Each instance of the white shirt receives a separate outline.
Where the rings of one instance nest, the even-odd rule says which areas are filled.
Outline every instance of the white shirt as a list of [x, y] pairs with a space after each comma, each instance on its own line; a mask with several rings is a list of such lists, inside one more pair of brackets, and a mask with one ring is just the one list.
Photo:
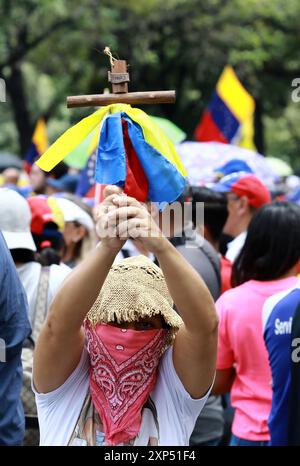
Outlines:
[[[172, 346], [163, 355], [159, 367], [157, 381], [151, 397], [156, 406], [160, 436], [159, 445], [172, 445], [180, 446], [189, 445], [189, 439], [194, 427], [196, 420], [204, 405], [209, 395], [210, 391], [201, 399], [192, 399], [182, 384], [174, 368], [172, 357]], [[51, 392], [44, 394], [35, 392], [40, 431], [40, 446], [66, 446], [69, 441], [74, 430], [89, 388], [89, 357], [86, 349], [84, 349], [81, 359], [77, 367], [62, 386]], [[140, 433], [136, 439], [134, 445], [147, 445], [149, 437], [153, 435], [154, 425], [152, 416], [149, 416], [149, 410], [145, 409], [146, 416], [143, 415]]]
[[227, 247], [226, 258], [232, 262], [233, 263], [239, 254], [245, 242], [247, 234], [247, 231], [243, 231], [245, 232], [240, 233], [235, 239], [228, 243]]
[[[129, 252], [129, 257], [138, 256], [142, 254], [136, 247], [133, 241], [129, 240], [127, 240], [125, 244], [122, 248], [121, 251], [119, 251], [114, 261], [114, 264], [116, 264], [120, 262], [125, 258], [122, 252], [123, 249]], [[155, 260], [155, 256], [150, 252], [149, 253], [148, 258], [153, 261]]]
[[[29, 314], [30, 322], [32, 322], [32, 318], [36, 305], [37, 293], [41, 270], [41, 264], [34, 262], [29, 262], [17, 268], [18, 273], [21, 281], [23, 285], [27, 296], [29, 307]], [[58, 290], [60, 286], [66, 277], [72, 270], [64, 264], [59, 265], [52, 265], [50, 266], [48, 294], [47, 305], [48, 309], [51, 302]]]

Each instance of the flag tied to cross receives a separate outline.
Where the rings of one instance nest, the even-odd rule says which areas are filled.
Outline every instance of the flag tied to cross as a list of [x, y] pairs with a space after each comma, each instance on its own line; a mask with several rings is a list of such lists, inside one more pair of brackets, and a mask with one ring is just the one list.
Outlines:
[[[114, 104], [101, 108], [69, 129], [49, 148], [37, 162], [38, 166], [48, 172], [62, 160], [96, 128], [99, 128], [99, 138], [97, 153], [95, 179], [98, 184], [114, 184], [123, 188], [125, 193], [141, 201], [149, 200], [155, 202], [171, 202], [176, 200], [184, 190], [186, 173], [174, 146], [155, 122], [143, 111], [126, 104]], [[87, 171], [87, 178], [91, 173], [91, 166]]]

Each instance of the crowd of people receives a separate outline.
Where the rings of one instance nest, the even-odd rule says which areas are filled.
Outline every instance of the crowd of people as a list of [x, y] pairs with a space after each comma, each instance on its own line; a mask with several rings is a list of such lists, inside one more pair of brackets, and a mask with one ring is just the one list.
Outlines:
[[[172, 203], [157, 211], [127, 195], [118, 186], [106, 186], [102, 202], [97, 205], [75, 195], [78, 176], [62, 162], [48, 174], [34, 164], [31, 168], [27, 185], [19, 183], [23, 173], [10, 166], [2, 176], [0, 194], [0, 445], [117, 445], [264, 446], [300, 444], [300, 283], [300, 206], [286, 195], [277, 196], [252, 171], [232, 169], [205, 186], [188, 186], [176, 203], [184, 209], [187, 202], [191, 207], [191, 219], [171, 215]], [[203, 220], [196, 213], [200, 204], [204, 210]]]

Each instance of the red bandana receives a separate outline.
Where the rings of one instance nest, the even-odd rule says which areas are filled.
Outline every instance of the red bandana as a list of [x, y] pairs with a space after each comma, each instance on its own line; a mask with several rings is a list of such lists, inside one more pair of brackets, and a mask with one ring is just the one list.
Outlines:
[[164, 329], [159, 329], [140, 331], [124, 329], [104, 324], [99, 324], [93, 327], [86, 320], [85, 329], [88, 343], [87, 347], [90, 357], [90, 392], [95, 407], [98, 412], [103, 423], [106, 440], [106, 445], [118, 445], [136, 437], [140, 430], [142, 409], [156, 383], [157, 369], [168, 332]]

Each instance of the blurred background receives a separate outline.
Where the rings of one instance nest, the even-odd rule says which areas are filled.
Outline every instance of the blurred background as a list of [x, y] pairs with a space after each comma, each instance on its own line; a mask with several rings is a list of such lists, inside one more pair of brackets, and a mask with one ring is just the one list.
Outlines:
[[169, 119], [185, 132], [188, 140], [193, 140], [195, 130], [211, 97], [221, 73], [226, 65], [231, 65], [242, 84], [255, 100], [254, 139], [256, 150], [263, 154], [279, 157], [291, 164], [294, 169], [300, 168], [300, 119], [299, 104], [292, 101], [292, 81], [300, 75], [299, 24], [300, 4], [298, 0], [145, 0], [80, 0], [0, 0], [0, 77], [6, 82], [6, 103], [0, 103], [0, 150], [17, 154], [23, 158], [30, 145], [33, 132], [39, 118], [44, 118], [50, 143], [72, 124], [91, 112], [91, 109], [66, 109], [66, 95], [101, 93], [107, 86], [107, 71], [110, 62], [102, 52], [107, 44], [115, 56], [128, 61], [131, 78], [130, 91], [177, 89], [176, 105], [165, 105], [145, 108], [151, 114]]

